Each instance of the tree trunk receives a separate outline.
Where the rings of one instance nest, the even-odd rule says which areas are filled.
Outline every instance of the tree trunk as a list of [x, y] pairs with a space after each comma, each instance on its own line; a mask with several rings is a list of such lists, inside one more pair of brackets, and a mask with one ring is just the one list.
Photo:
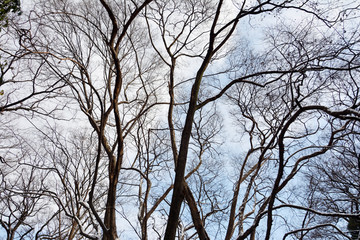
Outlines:
[[116, 223], [116, 211], [115, 207], [116, 199], [116, 195], [117, 177], [115, 177], [116, 179], [111, 180], [108, 192], [106, 207], [104, 223], [108, 231], [104, 231], [103, 236], [103, 240], [114, 240], [118, 239]]

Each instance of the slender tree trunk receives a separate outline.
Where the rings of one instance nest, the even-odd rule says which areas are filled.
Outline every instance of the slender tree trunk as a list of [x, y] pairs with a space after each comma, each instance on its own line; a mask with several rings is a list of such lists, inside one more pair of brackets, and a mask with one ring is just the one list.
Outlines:
[[[194, 116], [196, 108], [196, 103], [198, 91], [198, 87], [194, 85], [192, 90], [190, 103], [188, 112], [182, 136], [180, 149], [175, 171], [176, 172], [173, 193], [170, 210], [167, 226], [165, 234], [165, 240], [170, 240], [175, 239], [177, 226], [182, 203], [184, 199], [184, 179], [187, 157], [189, 144]], [[197, 84], [200, 85], [200, 80]]]
[[[76, 221], [74, 219], [72, 222], [72, 225], [70, 233], [69, 232], [67, 240], [71, 240], [74, 239], [77, 233], [78, 229], [78, 225]], [[61, 236], [60, 234], [59, 232], [59, 236]], [[60, 231], [60, 228], [59, 229]]]
[[189, 107], [186, 118], [181, 140], [180, 148], [175, 171], [176, 172], [173, 193], [168, 221], [164, 239], [167, 240], [171, 240], [175, 239], [178, 220], [180, 214], [181, 206], [185, 196], [184, 191], [184, 186], [185, 180], [184, 180], [187, 158], [188, 151], [192, 128], [194, 117], [196, 111], [196, 107], [200, 85], [202, 78], [209, 61], [210, 57], [211, 50], [209, 50], [207, 57], [204, 61], [197, 74], [197, 76], [193, 85], [191, 92]]
[[196, 202], [192, 193], [189, 187], [185, 181], [184, 185], [185, 197], [191, 212], [191, 214], [195, 229], [197, 230], [198, 236], [200, 240], [208, 240], [210, 239], [204, 227], [203, 220], [202, 220], [196, 205]]
[[117, 178], [116, 176], [116, 181], [113, 180], [110, 184], [108, 192], [106, 207], [104, 223], [108, 230], [103, 234], [103, 240], [114, 240], [118, 238], [117, 234], [116, 219], [116, 212], [115, 208], [116, 198], [116, 192]]

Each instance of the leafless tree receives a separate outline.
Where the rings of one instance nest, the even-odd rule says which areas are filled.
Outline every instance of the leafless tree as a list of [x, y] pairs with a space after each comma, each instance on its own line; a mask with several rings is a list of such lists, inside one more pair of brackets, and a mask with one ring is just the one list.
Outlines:
[[[9, 60], [2, 72], [5, 104], [0, 106], [1, 111], [22, 110], [17, 116], [24, 116], [31, 129], [36, 132], [37, 152], [42, 160], [34, 159], [21, 166], [45, 174], [48, 184], [38, 199], [50, 198], [56, 209], [48, 224], [56, 227], [58, 238], [116, 239], [120, 238], [163, 239], [270, 239], [278, 234], [278, 224], [284, 219], [287, 233], [281, 233], [284, 238], [296, 236], [312, 229], [297, 224], [296, 218], [291, 224], [287, 222], [286, 210], [320, 215], [317, 211], [296, 200], [292, 191], [302, 175], [298, 173], [315, 160], [345, 146], [344, 136], [352, 136], [351, 127], [356, 125], [360, 119], [358, 94], [359, 44], [360, 37], [354, 20], [359, 18], [359, 7], [354, 1], [341, 8], [333, 8], [336, 4], [320, 5], [315, 1], [158, 1], [154, 0], [132, 1], [47, 1], [39, 0], [32, 11], [23, 15], [23, 21], [9, 26], [6, 33], [1, 39], [4, 43], [0, 50]], [[242, 36], [256, 30], [265, 32], [261, 47], [255, 47]], [[322, 214], [349, 219], [359, 215], [335, 211]], [[287, 21], [291, 14], [299, 15], [300, 22]], [[7, 129], [18, 129], [9, 120], [5, 121]], [[275, 19], [276, 27], [271, 26], [266, 19]], [[35, 118], [29, 118], [25, 111], [30, 111]], [[252, 25], [265, 25], [253, 29]], [[24, 81], [14, 81], [24, 76]], [[18, 87], [21, 83], [31, 85]]]
[[9, 240], [18, 239], [38, 239], [39, 235], [53, 238], [56, 234], [43, 231], [44, 227], [49, 228], [48, 224], [58, 213], [52, 211], [51, 202], [45, 193], [47, 189], [46, 180], [48, 173], [40, 171], [34, 166], [25, 164], [31, 160], [37, 159], [36, 153], [32, 152], [24, 142], [12, 145], [12, 152], [8, 151], [9, 154], [5, 154], [1, 161], [0, 182], [0, 187], [1, 191], [0, 198], [0, 225], [5, 238]]
[[[307, 204], [305, 206], [314, 210], [304, 215], [303, 231], [299, 231], [296, 233], [304, 236], [309, 235], [309, 238], [318, 239], [326, 237], [330, 239], [357, 239], [359, 226], [357, 222], [359, 211], [358, 207], [359, 203], [359, 195], [358, 177], [359, 167], [357, 143], [359, 138], [358, 133], [358, 124], [348, 126], [347, 131], [343, 134], [341, 143], [326, 156], [327, 160], [319, 159], [311, 163], [304, 173], [308, 181], [307, 188], [302, 190], [310, 192], [304, 200]], [[340, 213], [340, 214], [327, 215], [319, 214], [316, 212], [324, 213], [329, 212]], [[307, 229], [311, 227], [316, 230], [309, 233]]]

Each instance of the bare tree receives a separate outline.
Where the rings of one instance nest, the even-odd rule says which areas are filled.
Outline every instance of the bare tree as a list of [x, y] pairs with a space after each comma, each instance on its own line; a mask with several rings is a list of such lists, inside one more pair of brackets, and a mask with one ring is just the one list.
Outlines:
[[[320, 226], [313, 233], [309, 233], [310, 237], [314, 239], [319, 238], [323, 238], [326, 236], [330, 239], [351, 239], [357, 239], [359, 228], [358, 220], [359, 208], [359, 194], [358, 177], [359, 165], [357, 144], [358, 138], [358, 124], [348, 126], [348, 131], [342, 137], [342, 142], [327, 155], [327, 160], [320, 159], [311, 163], [308, 169], [304, 173], [308, 180], [308, 190], [310, 194], [304, 201], [309, 204], [306, 206], [314, 210], [305, 215], [303, 228], [308, 227], [315, 227]], [[327, 215], [317, 214], [317, 212], [323, 213], [330, 211], [335, 213], [337, 212], [342, 214]], [[306, 236], [307, 231], [304, 230], [297, 233]]]
[[[2, 157], [0, 176], [1, 180], [0, 185], [1, 192], [0, 197], [0, 225], [7, 240], [20, 239], [38, 239], [37, 237], [42, 231], [57, 214], [56, 212], [52, 212], [52, 205], [50, 200], [45, 193], [47, 189], [46, 181], [48, 173], [39, 170], [36, 166], [26, 164], [29, 162], [33, 163], [33, 160], [38, 158], [36, 153], [30, 150], [26, 143], [22, 142], [12, 145], [12, 151]], [[54, 237], [57, 233], [47, 233], [46, 237]]]
[[[159, 29], [164, 46], [160, 49], [153, 40], [153, 44], [160, 56], [170, 69], [170, 99], [174, 98], [173, 93], [178, 83], [174, 83], [175, 67], [180, 58], [199, 58], [199, 67], [190, 83], [191, 92], [188, 96], [188, 106], [184, 117], [185, 121], [180, 134], [179, 152], [173, 147], [176, 164], [176, 177], [165, 239], [174, 239], [182, 202], [187, 192], [184, 180], [191, 138], [191, 130], [194, 124], [195, 112], [226, 94], [231, 87], [237, 85], [239, 93], [238, 97], [229, 96], [240, 108], [242, 121], [249, 136], [251, 147], [248, 151], [238, 179], [231, 210], [230, 220], [227, 230], [228, 239], [234, 234], [235, 216], [254, 217], [253, 224], [243, 233], [244, 219], [239, 219], [239, 239], [244, 239], [250, 235], [255, 239], [255, 230], [265, 215], [267, 216], [267, 229], [265, 238], [270, 239], [274, 205], [277, 195], [295, 175], [302, 163], [308, 159], [324, 153], [332, 146], [335, 137], [342, 128], [331, 130], [330, 138], [325, 144], [311, 147], [305, 145], [303, 152], [310, 148], [317, 149], [298, 158], [285, 159], [285, 155], [289, 154], [293, 151], [300, 153], [302, 148], [295, 150], [295, 146], [285, 144], [285, 139], [291, 138], [304, 140], [316, 133], [306, 131], [302, 135], [292, 130], [289, 126], [300, 124], [307, 130], [312, 118], [307, 116], [319, 112], [319, 117], [327, 116], [335, 118], [352, 118], [353, 111], [333, 109], [333, 105], [325, 105], [315, 98], [331, 89], [331, 83], [322, 81], [317, 85], [312, 85], [315, 78], [329, 78], [339, 73], [359, 68], [347, 65], [358, 57], [355, 51], [353, 57], [339, 59], [339, 55], [347, 55], [347, 47], [335, 50], [332, 43], [330, 50], [323, 39], [317, 39], [323, 46], [306, 39], [305, 27], [299, 32], [279, 29], [274, 36], [273, 48], [264, 57], [260, 55], [247, 55], [232, 69], [223, 70], [227, 73], [234, 72], [235, 78], [230, 77], [227, 84], [218, 86], [208, 85], [218, 93], [209, 98], [200, 98], [198, 94], [200, 90], [204, 91], [207, 86], [207, 79], [213, 80], [215, 76], [227, 78], [220, 72], [205, 74], [218, 58], [219, 54], [229, 40], [240, 20], [252, 15], [259, 15], [279, 9], [291, 8], [311, 13], [322, 20], [327, 21], [305, 6], [285, 2], [277, 4], [266, 2], [251, 6], [245, 4], [238, 7], [239, 11], [232, 17], [228, 15], [224, 17], [223, 12], [226, 7], [222, 1], [213, 6], [208, 5], [209, 11], [214, 10], [214, 18], [200, 17], [201, 21], [196, 21], [196, 15], [206, 12], [200, 10], [205, 5], [194, 5], [190, 2], [183, 5], [172, 3], [161, 5], [157, 15], [149, 17]], [[270, 185], [262, 187], [269, 195], [257, 191], [256, 179], [264, 177], [262, 166], [272, 166], [267, 163], [269, 159], [278, 159], [277, 172], [267, 181]], [[252, 176], [247, 185], [240, 213], [236, 212], [237, 200], [241, 185], [248, 176]], [[171, 121], [173, 105], [170, 105], [168, 117], [170, 133], [172, 137], [172, 146], [176, 146], [175, 135]], [[242, 212], [255, 197], [254, 193], [262, 195], [254, 204], [253, 210], [248, 214]], [[203, 35], [208, 36], [204, 46], [196, 42]], [[248, 166], [249, 157], [256, 155], [258, 160]], [[201, 226], [198, 232], [200, 238], [207, 239], [205, 235], [201, 236]], [[307, 46], [314, 47], [317, 51], [308, 51]], [[192, 18], [187, 16], [191, 9], [194, 13]], [[306, 75], [313, 73], [312, 78], [308, 79]], [[200, 32], [195, 31], [197, 27], [202, 28]], [[355, 110], [356, 104], [350, 107]], [[317, 91], [311, 91], [312, 86]], [[357, 43], [356, 39], [351, 45]], [[337, 61], [336, 66], [332, 65]]]
[[[0, 50], [7, 56], [9, 63], [1, 74], [8, 79], [3, 83], [5, 104], [0, 106], [1, 111], [20, 110], [29, 111], [38, 118], [31, 118], [23, 112], [17, 116], [26, 116], [32, 130], [38, 132], [36, 139], [41, 160], [24, 165], [46, 175], [49, 184], [41, 197], [51, 198], [57, 209], [48, 225], [54, 224], [59, 238], [116, 239], [120, 238], [161, 239], [270, 239], [278, 234], [278, 223], [284, 219], [287, 233], [281, 233], [285, 239], [312, 230], [287, 219], [286, 210], [320, 214], [295, 199], [292, 190], [301, 176], [299, 172], [316, 159], [320, 159], [341, 146], [346, 147], [344, 137], [354, 135], [349, 129], [360, 121], [358, 92], [359, 50], [359, 34], [353, 20], [358, 18], [359, 7], [355, 2], [339, 8], [310, 1], [161, 1], [149, 0], [125, 2], [113, 1], [41, 1], [35, 2], [37, 8], [25, 14], [23, 23], [8, 28]], [[265, 32], [261, 48], [255, 47], [243, 37], [252, 25], [265, 25], [256, 29]], [[359, 215], [334, 211], [321, 214], [349, 219]], [[294, 12], [301, 17], [301, 23], [286, 22]], [[276, 19], [276, 27], [270, 27], [267, 22], [269, 18]], [[15, 81], [20, 76], [26, 76], [22, 82]], [[7, 121], [8, 129], [17, 129]], [[22, 83], [30, 86], [18, 87]], [[302, 226], [290, 230], [291, 226]]]

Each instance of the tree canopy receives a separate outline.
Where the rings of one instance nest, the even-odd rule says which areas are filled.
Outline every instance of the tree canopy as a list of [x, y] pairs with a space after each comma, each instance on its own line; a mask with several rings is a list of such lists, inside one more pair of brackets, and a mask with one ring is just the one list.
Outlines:
[[264, 239], [351, 239], [359, 236], [357, 221], [360, 216], [359, 150], [360, 128], [360, 6], [358, 1], [278, 0], [194, 0], [174, 1], [142, 0], [124, 1], [102, 0], [31, 0], [16, 18], [6, 17], [20, 11], [20, 2], [6, 0], [1, 3], [0, 57], [5, 64], [1, 65], [0, 114], [0, 238], [13, 239], [99, 239], [106, 240], [129, 239], [201, 239], [247, 240]]

